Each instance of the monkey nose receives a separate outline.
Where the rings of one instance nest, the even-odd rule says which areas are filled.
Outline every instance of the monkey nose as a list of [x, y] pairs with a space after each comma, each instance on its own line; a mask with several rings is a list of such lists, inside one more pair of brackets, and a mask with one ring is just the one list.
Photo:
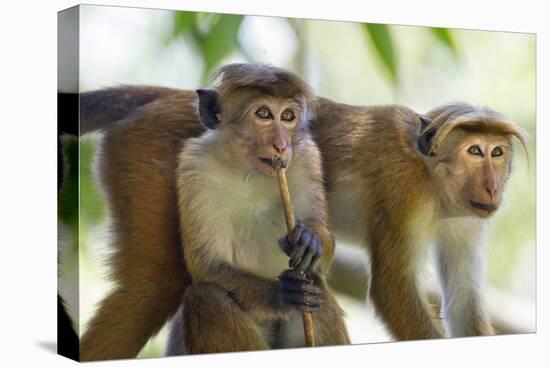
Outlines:
[[498, 189], [496, 186], [488, 185], [486, 186], [486, 190], [490, 197], [492, 201], [496, 200], [498, 193]]
[[287, 144], [283, 142], [279, 142], [281, 143], [277, 143], [273, 144], [273, 147], [277, 153], [282, 154], [286, 150], [287, 146]]

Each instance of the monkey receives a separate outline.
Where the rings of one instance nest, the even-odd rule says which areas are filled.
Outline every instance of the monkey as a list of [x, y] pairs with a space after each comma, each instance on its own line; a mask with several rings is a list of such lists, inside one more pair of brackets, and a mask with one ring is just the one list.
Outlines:
[[[421, 115], [403, 106], [353, 107], [322, 99], [312, 131], [322, 152], [329, 205], [336, 239], [365, 245], [368, 250], [371, 270], [369, 296], [393, 336], [400, 340], [485, 335], [494, 335], [484, 302], [483, 286], [485, 237], [489, 218], [496, 212], [501, 202], [505, 184], [509, 176], [512, 157], [511, 138], [517, 138], [526, 151], [526, 133], [502, 115], [486, 107], [475, 107], [465, 103], [453, 103], [441, 106]], [[436, 267], [442, 290], [442, 330], [429, 312], [418, 278], [431, 241], [435, 243]]]
[[[498, 137], [509, 138], [516, 135], [524, 146], [526, 133], [491, 109], [462, 105], [462, 114], [429, 113], [421, 115], [403, 106], [351, 106], [318, 97], [315, 103], [315, 120], [308, 125], [321, 151], [332, 228], [337, 240], [366, 246], [371, 256], [371, 272], [370, 297], [393, 337], [400, 340], [473, 335], [489, 335], [493, 333], [482, 298], [484, 233], [487, 229], [486, 220], [475, 213], [493, 216], [498, 208], [490, 212], [470, 206], [459, 215], [444, 208], [445, 196], [453, 197], [441, 172], [449, 172], [442, 153], [430, 149], [435, 135], [445, 138], [439, 144], [462, 133], [466, 139], [480, 127], [480, 132], [491, 132]], [[179, 244], [175, 168], [182, 142], [206, 131], [193, 107], [197, 97], [189, 91], [159, 87], [124, 86], [80, 94], [80, 116], [81, 132], [103, 130], [103, 164], [112, 170], [100, 169], [106, 179], [103, 183], [115, 216], [114, 230], [130, 249], [160, 244], [174, 248], [170, 241]], [[441, 330], [430, 314], [416, 278], [431, 238], [439, 244], [439, 271], [444, 293], [443, 319], [447, 330]], [[135, 355], [146, 341], [175, 310], [161, 314], [162, 323], [152, 316], [141, 318], [148, 327], [140, 328], [128, 321], [118, 344], [105, 342], [101, 358]], [[93, 318], [105, 323], [110, 314], [125, 321], [128, 316], [122, 295], [104, 308], [106, 312]], [[82, 349], [90, 349], [91, 342], [101, 344], [109, 338], [109, 329], [105, 328], [100, 332], [90, 333]], [[464, 177], [469, 177], [462, 190], [481, 190], [474, 178], [483, 179], [486, 174], [464, 171]], [[146, 226], [128, 225], [128, 215], [135, 213]], [[501, 185], [497, 195], [501, 198], [509, 168], [496, 181]], [[188, 271], [178, 264], [177, 271], [188, 281]], [[469, 129], [456, 123], [461, 117], [469, 121]], [[503, 158], [509, 163], [512, 159], [511, 148]], [[121, 200], [138, 194], [141, 200]], [[119, 250], [121, 263], [129, 260]], [[147, 266], [135, 257], [141, 268]], [[467, 195], [456, 191], [457, 198]], [[472, 198], [476, 204], [488, 204]], [[126, 155], [130, 150], [137, 155]], [[117, 165], [127, 170], [116, 170]], [[453, 110], [451, 104], [444, 109]]]
[[[82, 361], [130, 358], [136, 357], [150, 337], [156, 334], [174, 314], [180, 305], [185, 289], [192, 282], [184, 261], [181, 245], [175, 173], [178, 156], [185, 138], [198, 135], [205, 129], [199, 124], [194, 123], [198, 118], [196, 110], [196, 93], [191, 91], [174, 95], [170, 89], [123, 87], [122, 89], [80, 94], [80, 135], [101, 129], [104, 133], [97, 159], [99, 180], [107, 202], [112, 228], [112, 253], [108, 259], [111, 279], [114, 285], [110, 292], [100, 303], [80, 340], [80, 357]], [[149, 110], [154, 104], [159, 108]], [[114, 123], [104, 125], [107, 120]], [[149, 113], [151, 118], [144, 118]]]
[[[187, 140], [179, 157], [177, 184], [184, 259], [193, 282], [185, 292], [182, 308], [183, 331], [186, 350], [190, 353], [207, 353], [305, 346], [299, 312], [313, 312], [316, 345], [348, 344], [349, 340], [340, 308], [328, 290], [323, 280], [334, 252], [334, 242], [329, 227], [319, 151], [308, 132], [312, 94], [307, 85], [292, 73], [272, 66], [249, 64], [229, 64], [221, 68], [213, 77], [218, 80], [214, 90], [199, 89], [199, 119], [209, 130], [198, 137]], [[303, 219], [287, 237], [284, 213], [274, 167], [276, 161], [281, 161], [286, 168], [289, 188], [297, 217]], [[312, 283], [303, 276], [304, 272], [312, 276]], [[297, 271], [287, 269], [288, 264]]]
[[[104, 134], [99, 161], [99, 172], [113, 221], [115, 251], [110, 261], [115, 288], [100, 304], [81, 340], [81, 360], [91, 360], [135, 357], [150, 337], [155, 334], [182, 304], [188, 303], [176, 317], [187, 319], [188, 341], [200, 344], [188, 346], [189, 351], [244, 350], [301, 345], [284, 336], [292, 333], [291, 325], [300, 325], [297, 310], [315, 311], [314, 324], [317, 345], [350, 343], [341, 311], [322, 279], [333, 255], [333, 239], [329, 231], [318, 150], [309, 136], [307, 125], [311, 95], [309, 87], [293, 74], [271, 67], [237, 65], [223, 69], [222, 75], [228, 75], [217, 94], [206, 90], [194, 92], [152, 87], [124, 87], [80, 94], [80, 133], [102, 130]], [[309, 270], [318, 267], [319, 271], [312, 274], [313, 285], [286, 271], [274, 278], [286, 256], [276, 245], [273, 253], [265, 257], [272, 241], [263, 240], [258, 242], [264, 249], [254, 255], [258, 248], [236, 248], [237, 259], [245, 269], [236, 268], [215, 258], [205, 259], [201, 249], [192, 245], [197, 238], [196, 228], [183, 225], [187, 220], [192, 227], [197, 219], [189, 215], [195, 210], [179, 211], [178, 200], [187, 191], [178, 187], [177, 157], [184, 147], [185, 138], [199, 136], [217, 142], [227, 136], [236, 146], [229, 144], [217, 159], [221, 159], [229, 152], [241, 149], [262, 149], [266, 152], [281, 149], [283, 158], [288, 155], [290, 192], [296, 192], [297, 214], [304, 219], [290, 238], [294, 238], [294, 247], [282, 240], [280, 246], [290, 254], [294, 265]], [[289, 106], [277, 119], [271, 140], [261, 144], [249, 130], [234, 130], [251, 121], [238, 121], [250, 98], [259, 98], [263, 92], [264, 102], [277, 107], [283, 98]], [[277, 186], [267, 157], [254, 158], [255, 167], [241, 184], [250, 189], [258, 184], [259, 195], [267, 194], [272, 211], [263, 214], [271, 225], [266, 233], [272, 237], [276, 228], [282, 233], [282, 210], [278, 203]], [[191, 314], [214, 312], [219, 330], [214, 341], [201, 334], [205, 330], [194, 330]], [[228, 346], [221, 329], [235, 320], [237, 310], [241, 313], [243, 330], [233, 327], [235, 345]], [[258, 235], [260, 226], [250, 228], [251, 219], [243, 218], [241, 234]], [[300, 128], [288, 137], [286, 127], [292, 118]], [[218, 307], [207, 307], [199, 301], [205, 297], [219, 301]], [[219, 233], [213, 228], [208, 235], [227, 240], [227, 233]], [[205, 161], [203, 156], [192, 159], [180, 159], [180, 165], [193, 164], [192, 160]], [[234, 172], [242, 172], [243, 168], [252, 169], [252, 163], [243, 156], [245, 165]], [[308, 249], [303, 243], [322, 249], [322, 256]], [[257, 114], [270, 116], [274, 113], [264, 106]], [[139, 147], [134, 143], [138, 136], [147, 137]], [[308, 304], [299, 304], [300, 296], [305, 297]], [[258, 338], [256, 333], [266, 333], [268, 337]], [[253, 202], [262, 203], [262, 197], [255, 197]], [[221, 249], [213, 244], [214, 255]], [[210, 320], [208, 316], [197, 319], [203, 322]], [[217, 122], [220, 117], [231, 122]], [[197, 190], [196, 185], [182, 185]], [[232, 97], [234, 88], [238, 97]], [[148, 113], [152, 119], [143, 119]]]

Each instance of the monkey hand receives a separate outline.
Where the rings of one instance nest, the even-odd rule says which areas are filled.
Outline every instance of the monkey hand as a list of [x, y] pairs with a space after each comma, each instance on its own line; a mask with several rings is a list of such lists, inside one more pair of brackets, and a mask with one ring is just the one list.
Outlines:
[[313, 280], [302, 272], [292, 269], [288, 269], [281, 273], [279, 276], [278, 288], [280, 301], [283, 307], [287, 307], [298, 310], [301, 312], [316, 312], [324, 302], [321, 288], [314, 284]]
[[289, 263], [289, 267], [305, 273], [307, 274], [312, 273], [322, 257], [322, 243], [318, 235], [310, 228], [302, 223], [298, 220], [294, 229], [290, 234], [279, 239], [279, 246], [290, 258]]

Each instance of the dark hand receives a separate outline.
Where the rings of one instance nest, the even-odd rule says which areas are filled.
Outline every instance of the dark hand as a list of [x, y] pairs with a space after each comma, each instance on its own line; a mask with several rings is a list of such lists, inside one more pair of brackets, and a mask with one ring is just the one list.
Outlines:
[[321, 259], [322, 253], [322, 247], [320, 238], [310, 228], [303, 224], [298, 219], [295, 229], [289, 234], [278, 240], [280, 248], [290, 257], [289, 263], [289, 267], [308, 274], [312, 272]]
[[296, 270], [291, 270], [289, 269], [280, 274], [279, 279], [279, 294], [282, 305], [296, 309], [302, 312], [314, 312], [318, 311], [320, 306], [324, 303], [321, 288], [315, 285], [312, 280], [303, 273]]

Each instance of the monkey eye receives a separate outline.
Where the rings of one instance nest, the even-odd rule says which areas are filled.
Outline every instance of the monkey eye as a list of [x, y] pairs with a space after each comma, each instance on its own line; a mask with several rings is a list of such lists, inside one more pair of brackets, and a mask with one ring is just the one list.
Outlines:
[[261, 107], [255, 112], [256, 116], [257, 116], [262, 119], [270, 119], [272, 118], [272, 114], [271, 113], [267, 108], [263, 107]]
[[479, 146], [475, 145], [469, 146], [468, 153], [474, 155], [483, 156], [483, 155]]
[[284, 122], [285, 121], [289, 122], [294, 120], [295, 118], [295, 114], [290, 110], [286, 110], [282, 113], [281, 118]]
[[503, 155], [503, 151], [501, 147], [496, 147], [492, 150], [491, 155], [493, 157], [499, 157]]

